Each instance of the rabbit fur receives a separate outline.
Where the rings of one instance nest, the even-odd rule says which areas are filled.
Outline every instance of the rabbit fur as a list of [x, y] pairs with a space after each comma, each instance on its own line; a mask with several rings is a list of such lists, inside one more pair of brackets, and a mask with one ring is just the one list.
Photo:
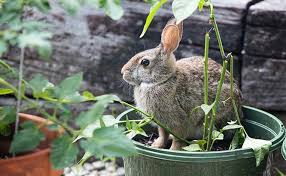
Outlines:
[[[177, 61], [173, 53], [177, 48], [182, 37], [183, 27], [182, 21], [179, 25], [173, 18], [167, 24], [162, 33], [161, 40], [161, 44], [155, 48], [144, 51], [137, 54], [128, 61], [123, 67], [121, 72], [125, 81], [134, 86], [134, 97], [136, 106], [146, 112], [155, 116], [160, 122], [168, 127], [174, 133], [182, 138], [197, 139], [202, 137], [204, 118], [204, 113], [201, 109], [193, 111], [194, 108], [204, 103], [203, 87], [204, 73], [204, 60], [202, 56], [197, 56], [181, 59]], [[225, 77], [225, 81], [222, 87], [221, 97], [217, 109], [217, 114], [215, 123], [215, 127], [220, 128], [227, 124], [226, 122], [235, 119], [235, 116], [230, 98], [230, 74], [227, 70]], [[209, 105], [214, 101], [219, 80], [221, 74], [222, 66], [211, 59], [208, 60], [209, 91]], [[164, 148], [170, 135], [164, 129], [159, 127], [159, 137], [151, 146], [158, 148]], [[234, 88], [234, 95], [240, 114], [241, 110], [240, 102], [241, 100], [240, 91], [235, 83]], [[170, 149], [175, 150], [179, 150], [184, 144], [177, 139], [173, 138], [172, 145]]]

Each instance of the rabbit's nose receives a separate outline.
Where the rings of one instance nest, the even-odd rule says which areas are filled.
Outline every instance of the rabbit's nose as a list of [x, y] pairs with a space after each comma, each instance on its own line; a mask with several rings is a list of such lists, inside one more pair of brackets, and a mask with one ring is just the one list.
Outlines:
[[125, 74], [123, 73], [127, 70], [126, 65], [124, 65], [121, 70], [121, 74]]

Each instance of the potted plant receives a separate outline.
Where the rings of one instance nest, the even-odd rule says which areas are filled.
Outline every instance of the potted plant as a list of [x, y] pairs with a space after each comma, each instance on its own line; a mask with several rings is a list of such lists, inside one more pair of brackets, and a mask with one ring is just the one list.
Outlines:
[[[52, 35], [49, 31], [49, 27], [44, 22], [25, 20], [22, 16], [25, 9], [36, 8], [44, 13], [48, 12], [51, 9], [49, 1], [45, 0], [38, 1], [38, 0], [25, 1], [21, 0], [1, 1], [0, 22], [1, 22], [0, 43], [0, 54], [2, 58], [0, 60], [0, 93], [1, 97], [12, 96], [17, 100], [17, 105], [13, 106], [0, 105], [0, 173], [6, 175], [33, 175], [52, 176], [61, 175], [63, 168], [82, 163], [91, 157], [95, 156], [101, 159], [108, 157], [119, 157], [132, 155], [136, 153], [133, 143], [123, 134], [122, 129], [116, 127], [117, 121], [112, 115], [104, 115], [105, 110], [109, 104], [115, 101], [121, 101], [116, 95], [104, 95], [96, 97], [90, 92], [86, 91], [80, 91], [80, 87], [83, 77], [82, 73], [75, 74], [66, 78], [56, 85], [50, 82], [43, 76], [36, 73], [30, 81], [23, 78], [24, 60], [25, 50], [36, 50], [41, 58], [48, 59], [51, 54], [52, 48], [50, 40]], [[9, 55], [6, 54], [10, 47], [18, 48], [20, 52], [19, 62], [20, 62], [18, 70], [10, 66], [6, 60], [9, 60]], [[84, 2], [74, 1], [59, 1], [60, 5], [70, 14], [74, 14]], [[110, 4], [104, 2], [98, 7], [104, 9], [111, 18], [116, 19], [122, 16], [122, 10], [119, 3], [112, 4], [112, 7], [116, 7], [118, 13], [110, 13]], [[90, 107], [88, 110], [77, 113], [74, 110], [80, 103]], [[22, 113], [24, 112], [31, 112], [39, 116]]]
[[[238, 110], [234, 95], [233, 64], [233, 57], [231, 53], [226, 55], [223, 46], [218, 27], [214, 13], [214, 6], [210, 0], [194, 0], [190, 1], [174, 0], [172, 4], [172, 9], [178, 25], [174, 28], [180, 29], [180, 23], [192, 14], [198, 7], [201, 11], [204, 8], [208, 8], [210, 12], [210, 23], [214, 26], [205, 34], [204, 73], [204, 104], [198, 106], [205, 112], [204, 127], [204, 134], [202, 139], [189, 141], [174, 132], [156, 117], [130, 105], [132, 109], [142, 114], [144, 118], [143, 121], [138, 120], [139, 116], [131, 111], [127, 111], [121, 114], [118, 119], [127, 119], [126, 128], [131, 137], [138, 133], [149, 137], [153, 133], [148, 133], [151, 127], [147, 125], [151, 120], [163, 129], [174, 136], [178, 140], [184, 142], [189, 146], [182, 148], [186, 151], [175, 151], [153, 148], [143, 142], [144, 138], [134, 140], [139, 155], [128, 157], [124, 159], [125, 171], [127, 176], [146, 175], [158, 176], [161, 175], [178, 175], [182, 176], [186, 175], [215, 175], [219, 176], [226, 175], [266, 175], [270, 174], [266, 170], [266, 160], [268, 154], [281, 147], [285, 137], [285, 129], [282, 122], [274, 116], [261, 110], [247, 106], [243, 106], [242, 110], [244, 115], [244, 121], [240, 121]], [[222, 66], [220, 79], [218, 83], [216, 95], [214, 102], [208, 104], [208, 56], [210, 33], [213, 29], [219, 46], [223, 62]], [[229, 95], [233, 110], [236, 117], [236, 121], [231, 121], [222, 128], [218, 130], [214, 130], [214, 123], [218, 105], [220, 102], [221, 89], [225, 78], [226, 69], [230, 64], [230, 90]], [[214, 144], [223, 145], [223, 142], [218, 142], [223, 140], [223, 132], [229, 130], [235, 130], [234, 136], [227, 148], [221, 151], [212, 151]], [[156, 12], [168, 0], [159, 0], [151, 8], [144, 27], [141, 37], [145, 34]], [[282, 148], [283, 155], [285, 156], [285, 149]]]

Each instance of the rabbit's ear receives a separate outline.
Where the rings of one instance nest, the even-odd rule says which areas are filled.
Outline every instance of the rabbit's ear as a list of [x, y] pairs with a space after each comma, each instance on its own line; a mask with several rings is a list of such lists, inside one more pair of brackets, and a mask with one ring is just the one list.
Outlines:
[[180, 42], [182, 38], [183, 28], [183, 22], [181, 22], [178, 24], [176, 24], [176, 20], [175, 19], [171, 19], [166, 25], [164, 29], [163, 30], [161, 38], [161, 42], [163, 49], [163, 50], [165, 54], [169, 54], [175, 51], [179, 45], [179, 41]]

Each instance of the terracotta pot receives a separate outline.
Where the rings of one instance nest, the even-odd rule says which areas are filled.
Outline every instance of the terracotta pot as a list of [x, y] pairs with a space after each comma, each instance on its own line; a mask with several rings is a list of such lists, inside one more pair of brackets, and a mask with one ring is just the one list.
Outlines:
[[[3, 176], [58, 176], [62, 175], [63, 171], [61, 170], [53, 170], [50, 161], [49, 163], [49, 158], [50, 150], [49, 145], [51, 142], [58, 134], [57, 132], [51, 132], [46, 129], [43, 124], [50, 123], [46, 120], [42, 118], [36, 116], [25, 114], [20, 114], [20, 123], [28, 120], [34, 122], [41, 127], [41, 131], [45, 134], [46, 140], [41, 143], [37, 149], [29, 153], [11, 158], [5, 159], [0, 160], [0, 175]], [[4, 138], [4, 140], [0, 141], [0, 145], [5, 147], [0, 147], [0, 152], [4, 152], [8, 149], [7, 145], [11, 143], [8, 138]]]

